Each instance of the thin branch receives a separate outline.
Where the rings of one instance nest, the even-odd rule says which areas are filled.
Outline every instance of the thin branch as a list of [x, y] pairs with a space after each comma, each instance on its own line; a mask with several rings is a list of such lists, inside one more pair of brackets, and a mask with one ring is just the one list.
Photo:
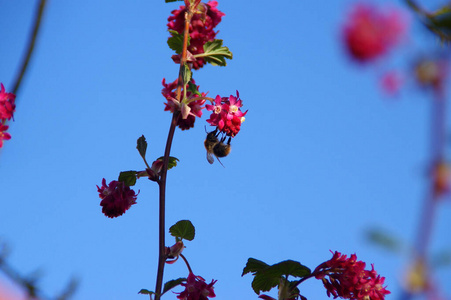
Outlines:
[[36, 40], [38, 35], [43, 14], [46, 3], [47, 0], [41, 0], [35, 17], [34, 26], [28, 45], [26, 55], [23, 60], [21, 66], [20, 71], [17, 76], [12, 91], [13, 94], [17, 95], [23, 78], [25, 74], [30, 60], [33, 52]]

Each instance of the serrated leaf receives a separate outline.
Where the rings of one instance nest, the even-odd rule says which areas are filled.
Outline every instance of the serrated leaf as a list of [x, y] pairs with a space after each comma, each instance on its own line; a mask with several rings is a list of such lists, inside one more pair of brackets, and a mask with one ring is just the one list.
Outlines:
[[147, 144], [148, 145], [144, 136], [143, 134], [137, 141], [137, 147], [136, 147], [142, 157], [145, 158], [147, 148]]
[[[180, 160], [175, 157], [170, 156], [169, 158], [168, 165], [168, 170], [169, 170], [174, 167], [177, 166], [177, 161], [178, 161]], [[163, 161], [163, 157], [164, 159], [163, 155], [162, 157], [160, 157], [156, 160], [160, 160]]]
[[272, 276], [280, 278], [280, 277], [284, 275], [286, 276], [303, 277], [307, 276], [311, 274], [311, 270], [307, 267], [296, 261], [291, 260], [287, 260], [273, 265], [265, 269], [264, 272]]
[[164, 284], [164, 286], [163, 290], [162, 295], [171, 289], [179, 285], [183, 282], [187, 280], [186, 278], [177, 278], [179, 279], [171, 280], [169, 281]]
[[189, 83], [191, 79], [192, 73], [188, 65], [188, 64], [185, 63], [184, 67], [181, 69], [182, 73], [182, 75], [184, 86], [188, 83]]
[[191, 81], [190, 80], [188, 84], [188, 88], [187, 90], [193, 94], [200, 96], [202, 96], [202, 95], [198, 90], [196, 85]]
[[[205, 61], [213, 65], [224, 66], [228, 65], [227, 64], [225, 58], [230, 59], [234, 58], [232, 52], [227, 48], [229, 47], [222, 46], [223, 40], [217, 39], [216, 40], [209, 42], [205, 43], [204, 48], [204, 53], [199, 56], [200, 57], [204, 58]], [[195, 57], [197, 57], [196, 54]]]
[[137, 293], [140, 294], [148, 294], [150, 295], [155, 294], [155, 293], [146, 289], [142, 289]]
[[311, 273], [310, 269], [296, 261], [288, 260], [269, 266], [263, 262], [255, 259], [249, 259], [248, 263], [243, 271], [243, 275], [249, 272], [253, 272], [255, 277], [252, 283], [252, 287], [255, 293], [259, 294], [262, 291], [269, 291], [273, 288], [279, 284], [281, 278], [286, 277], [290, 275], [294, 277], [304, 277], [310, 275]]
[[[170, 34], [171, 32], [171, 37], [169, 38], [167, 42], [168, 46], [178, 54], [181, 54], [183, 49], [183, 38], [184, 38], [183, 34], [181, 34], [174, 30], [169, 30]], [[188, 37], [188, 47], [190, 43], [190, 37]]]
[[125, 185], [130, 186], [134, 186], [136, 183], [137, 177], [136, 179], [137, 171], [123, 171], [125, 172], [120, 172], [120, 174], [118, 180], [119, 181], [124, 182]]
[[191, 222], [192, 221], [186, 220], [182, 220], [177, 222], [177, 223], [170, 227], [169, 231], [171, 235], [177, 238], [183, 239], [191, 241], [194, 239], [195, 235], [195, 228]]
[[253, 289], [256, 294], [259, 294], [262, 290], [263, 292], [267, 291], [271, 291], [270, 290], [278, 285], [280, 281], [280, 278], [276, 278], [268, 275], [264, 273], [257, 272], [251, 284]]
[[248, 260], [241, 276], [243, 276], [248, 273], [250, 272], [255, 273], [262, 270], [263, 270], [270, 266], [264, 262], [253, 258], [249, 258]]

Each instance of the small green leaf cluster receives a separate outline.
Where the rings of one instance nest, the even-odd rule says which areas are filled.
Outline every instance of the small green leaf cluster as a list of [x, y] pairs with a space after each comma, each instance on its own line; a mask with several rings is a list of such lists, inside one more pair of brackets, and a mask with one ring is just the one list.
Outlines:
[[[307, 267], [296, 261], [290, 260], [286, 260], [273, 265], [269, 265], [262, 261], [250, 257], [243, 271], [242, 276], [250, 272], [254, 277], [252, 284], [252, 288], [257, 295], [261, 292], [269, 291], [273, 288], [277, 286], [279, 287], [279, 296], [281, 293], [284, 295], [283, 299], [296, 299], [299, 297], [302, 299], [306, 299], [304, 296], [300, 295], [297, 286], [304, 280], [311, 277], [311, 270]], [[290, 281], [289, 276], [302, 279]]]

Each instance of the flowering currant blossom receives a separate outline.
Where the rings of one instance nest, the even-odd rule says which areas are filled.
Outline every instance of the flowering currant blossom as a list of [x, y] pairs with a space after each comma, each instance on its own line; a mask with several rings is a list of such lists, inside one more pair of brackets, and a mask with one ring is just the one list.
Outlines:
[[[200, 3], [199, 13], [194, 14], [191, 21], [189, 29], [190, 35], [190, 43], [188, 47], [189, 52], [194, 55], [205, 53], [203, 48], [206, 42], [213, 41], [218, 33], [213, 30], [220, 22], [222, 18], [225, 14], [220, 11], [215, 7], [219, 4], [215, 1], [210, 1], [206, 4]], [[184, 28], [184, 20], [186, 11], [185, 6], [179, 6], [181, 7], [177, 10], [172, 11], [171, 15], [168, 19], [169, 23], [167, 24], [168, 29], [177, 31], [179, 34], [183, 34]], [[198, 58], [192, 63], [195, 70], [202, 68], [206, 61], [202, 58]]]
[[223, 97], [222, 99], [219, 95], [215, 98], [214, 105], [206, 105], [206, 109], [213, 112], [212, 113], [207, 121], [210, 125], [215, 126], [220, 130], [218, 131], [224, 132], [227, 136], [234, 137], [240, 130], [241, 124], [245, 119], [244, 117], [247, 113], [247, 111], [243, 113], [240, 108], [242, 107], [242, 101], [239, 97], [239, 94], [237, 90], [237, 96]]
[[11, 135], [5, 131], [8, 129], [8, 126], [4, 125], [0, 123], [0, 148], [2, 148], [3, 144], [3, 140], [7, 140], [11, 139]]
[[[365, 270], [365, 263], [361, 261], [357, 261], [357, 257], [354, 253], [349, 257], [338, 252], [334, 252], [332, 258], [318, 266], [313, 273], [317, 279], [321, 279], [327, 291], [327, 296], [333, 295], [334, 298], [340, 297], [345, 299], [366, 300], [380, 300], [385, 299], [385, 295], [391, 293], [383, 286], [385, 278], [378, 275], [373, 266], [371, 270]], [[329, 278], [325, 279], [327, 275]]]
[[[197, 100], [189, 102], [186, 106], [185, 104], [180, 105], [180, 102], [175, 98], [176, 94], [175, 90], [177, 86], [177, 80], [171, 83], [166, 83], [165, 79], [163, 79], [162, 83], [164, 87], [162, 91], [163, 96], [167, 99], [164, 110], [173, 112], [179, 109], [183, 110], [182, 111], [182, 115], [179, 119], [177, 125], [181, 130], [186, 130], [190, 128], [194, 127], [195, 117], [202, 117], [202, 111], [205, 100]], [[197, 96], [189, 91], [187, 91], [187, 95], [188, 99]], [[206, 93], [201, 93], [198, 97], [202, 97], [206, 96]], [[195, 84], [194, 80], [190, 81]], [[196, 86], [198, 91], [199, 86]]]
[[204, 279], [200, 276], [196, 276], [192, 273], [190, 273], [185, 283], [180, 284], [185, 287], [184, 291], [178, 294], [177, 299], [184, 300], [208, 300], [208, 298], [212, 298], [216, 297], [214, 292], [213, 287], [217, 280], [212, 280], [211, 283], [207, 284]]
[[401, 11], [393, 8], [384, 12], [379, 11], [371, 5], [361, 3], [356, 5], [350, 14], [347, 21], [344, 26], [343, 31], [343, 37], [345, 45], [350, 55], [358, 61], [363, 62], [369, 61], [381, 56], [400, 41], [407, 29], [407, 23], [406, 18]]
[[15, 110], [15, 95], [11, 93], [6, 93], [5, 90], [4, 85], [0, 82], [1, 87], [0, 94], [0, 121], [4, 122], [3, 121], [11, 119]]
[[124, 182], [118, 181], [111, 181], [107, 186], [105, 178], [103, 178], [101, 187], [97, 186], [99, 194], [99, 196], [102, 200], [100, 204], [102, 207], [102, 211], [107, 217], [112, 218], [117, 217], [125, 213], [125, 211], [129, 209], [131, 205], [136, 204], [137, 195], [134, 190], [131, 190], [130, 187], [125, 185]]

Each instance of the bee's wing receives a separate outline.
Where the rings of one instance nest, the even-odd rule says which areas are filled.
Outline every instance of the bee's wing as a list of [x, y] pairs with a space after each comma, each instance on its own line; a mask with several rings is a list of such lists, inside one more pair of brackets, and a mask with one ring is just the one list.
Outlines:
[[214, 162], [214, 158], [212, 154], [212, 153], [207, 151], [207, 161], [211, 164], [215, 163]]

